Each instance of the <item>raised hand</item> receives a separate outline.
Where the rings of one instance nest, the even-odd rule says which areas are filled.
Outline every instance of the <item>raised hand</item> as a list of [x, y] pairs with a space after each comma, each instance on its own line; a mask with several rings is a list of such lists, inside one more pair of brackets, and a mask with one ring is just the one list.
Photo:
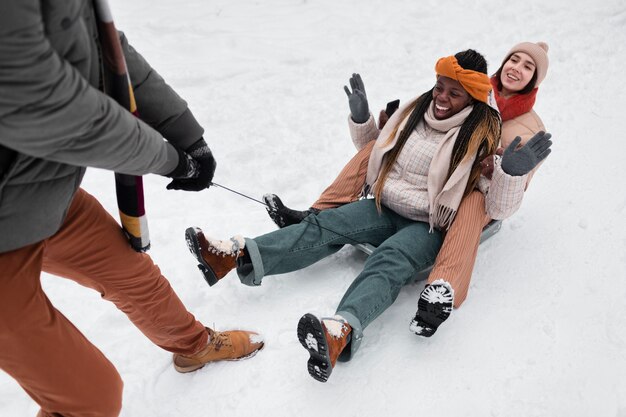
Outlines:
[[365, 123], [369, 118], [369, 108], [366, 94], [364, 84], [359, 74], [354, 73], [350, 79], [350, 84], [352, 91], [346, 86], [343, 87], [349, 99], [349, 104], [352, 120], [356, 123]]
[[516, 149], [521, 141], [520, 136], [516, 137], [513, 141], [504, 151], [502, 157], [501, 166], [504, 172], [512, 176], [521, 176], [527, 174], [549, 155], [551, 151], [550, 146], [552, 145], [551, 134], [540, 131], [531, 138], [525, 145], [518, 149]]

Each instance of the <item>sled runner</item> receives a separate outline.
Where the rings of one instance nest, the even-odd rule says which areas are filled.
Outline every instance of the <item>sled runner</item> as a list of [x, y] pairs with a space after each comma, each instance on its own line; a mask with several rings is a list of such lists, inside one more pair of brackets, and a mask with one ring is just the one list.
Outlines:
[[[495, 234], [500, 230], [502, 224], [502, 220], [492, 220], [488, 225], [483, 228], [480, 239], [480, 243], [482, 243], [489, 238]], [[360, 243], [353, 246], [370, 256], [375, 249], [375, 246], [367, 243]], [[425, 280], [428, 276], [431, 270], [433, 265], [431, 265], [419, 271], [416, 276], [416, 281]]]

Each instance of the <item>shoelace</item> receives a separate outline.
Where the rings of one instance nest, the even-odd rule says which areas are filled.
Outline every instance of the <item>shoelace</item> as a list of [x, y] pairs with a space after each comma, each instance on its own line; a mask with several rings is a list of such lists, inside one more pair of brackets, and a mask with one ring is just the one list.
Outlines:
[[228, 250], [226, 248], [227, 244], [225, 240], [216, 241], [204, 238], [207, 240], [207, 246], [206, 250], [209, 252], [222, 257], [234, 257], [236, 260], [242, 253], [242, 249], [239, 241], [232, 236], [228, 242], [232, 244]]
[[208, 329], [210, 338], [210, 342], [209, 343], [215, 346], [216, 350], [219, 350], [227, 341], [227, 336], [224, 334], [220, 332], [215, 331], [211, 329]]

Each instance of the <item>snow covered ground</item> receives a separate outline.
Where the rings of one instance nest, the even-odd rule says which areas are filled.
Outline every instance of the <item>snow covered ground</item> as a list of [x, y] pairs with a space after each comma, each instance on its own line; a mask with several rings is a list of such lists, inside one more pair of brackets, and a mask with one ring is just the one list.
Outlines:
[[[341, 296], [363, 264], [363, 255], [350, 247], [303, 271], [266, 279], [262, 288], [242, 287], [234, 273], [215, 287], [206, 286], [184, 244], [184, 229], [195, 224], [215, 236], [258, 235], [274, 229], [262, 206], [216, 187], [201, 193], [165, 191], [166, 179], [155, 176], [145, 177], [153, 257], [187, 306], [204, 323], [217, 329], [244, 328], [263, 332], [267, 347], [250, 361], [214, 364], [192, 374], [178, 374], [171, 365], [171, 355], [152, 345], [120, 312], [91, 292], [67, 280], [44, 275], [43, 284], [52, 301], [113, 361], [125, 382], [123, 417], [325, 415], [591, 417], [626, 417], [626, 116], [624, 64], [626, 60], [626, 6], [622, 0], [595, 2], [564, 0], [519, 2], [407, 0], [243, 0], [111, 1], [115, 19], [136, 47], [183, 96], [206, 129], [206, 137], [219, 163], [214, 181], [260, 199], [265, 192], [278, 193], [288, 205], [307, 208], [354, 152], [347, 130], [348, 104], [343, 88], [354, 71], [362, 74], [373, 111], [395, 98], [405, 100], [432, 87], [435, 59], [471, 47], [485, 54], [494, 72], [511, 46], [521, 41], [546, 41], [550, 46], [550, 67], [535, 107], [554, 137], [553, 152], [533, 181], [522, 208], [494, 237], [481, 246], [468, 300], [430, 340], [417, 337], [407, 330], [423, 282], [404, 288], [395, 304], [367, 329], [360, 352], [351, 362], [338, 365], [326, 385], [313, 380], [306, 371], [307, 353], [298, 344], [295, 328], [302, 313], [332, 314]], [[0, 416], [34, 416], [38, 408], [8, 375], [0, 373]], [[112, 173], [91, 169], [83, 187], [100, 198], [109, 211], [116, 213]]]

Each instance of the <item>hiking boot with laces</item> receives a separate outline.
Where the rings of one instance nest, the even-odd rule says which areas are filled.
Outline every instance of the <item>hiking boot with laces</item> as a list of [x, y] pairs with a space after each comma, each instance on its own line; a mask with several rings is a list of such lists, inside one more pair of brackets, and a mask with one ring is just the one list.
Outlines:
[[237, 259], [245, 254], [244, 248], [245, 244], [243, 237], [239, 236], [232, 237], [228, 241], [211, 238], [206, 238], [204, 234], [200, 228], [191, 227], [186, 229], [185, 234], [187, 246], [198, 262], [198, 267], [207, 283], [211, 286], [215, 284], [237, 266]]
[[338, 357], [350, 341], [352, 329], [350, 325], [340, 316], [335, 316], [331, 318], [324, 318], [321, 320], [311, 314], [307, 313], [300, 320], [298, 324], [297, 331], [298, 338], [303, 347], [309, 352], [310, 356], [307, 365], [309, 374], [315, 379], [322, 382], [327, 381], [336, 363]]
[[317, 214], [321, 211], [312, 207], [306, 210], [300, 211], [291, 209], [285, 206], [277, 195], [273, 194], [264, 194], [263, 199], [267, 206], [267, 211], [270, 217], [279, 228], [282, 228], [291, 225], [300, 223], [305, 218], [311, 214]]
[[248, 331], [238, 330], [218, 332], [206, 327], [209, 334], [209, 341], [206, 347], [193, 355], [173, 354], [173, 360], [174, 366], [177, 371], [183, 373], [191, 372], [201, 368], [208, 363], [225, 360], [232, 361], [246, 359], [255, 355], [258, 351], [264, 347], [264, 343], [262, 337], [257, 333]]
[[433, 335], [437, 329], [450, 315], [453, 309], [454, 291], [448, 282], [441, 280], [436, 280], [431, 284], [427, 285], [422, 292], [418, 301], [418, 309], [414, 318], [410, 324], [410, 330], [416, 334], [425, 337], [429, 337]]

